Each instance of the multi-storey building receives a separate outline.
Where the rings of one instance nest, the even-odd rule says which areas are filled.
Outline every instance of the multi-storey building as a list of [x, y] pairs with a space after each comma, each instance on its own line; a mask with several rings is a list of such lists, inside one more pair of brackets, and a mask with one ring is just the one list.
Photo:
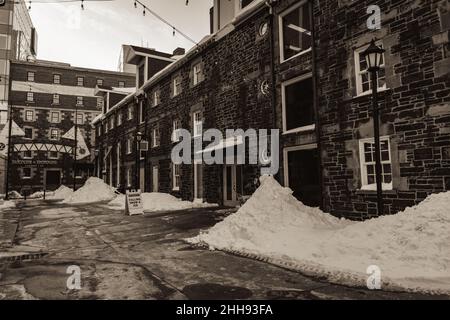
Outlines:
[[[87, 177], [94, 174], [95, 144], [95, 136], [92, 120], [104, 111], [103, 108], [104, 102], [118, 101], [129, 92], [129, 87], [135, 87], [135, 75], [109, 71], [73, 67], [68, 64], [37, 60], [32, 62], [11, 61], [11, 81], [10, 104], [13, 121], [21, 128], [25, 135], [21, 137], [12, 137], [12, 148], [9, 190], [31, 192], [58, 188], [62, 184], [73, 186], [74, 167], [77, 187], [84, 183]], [[105, 97], [97, 96], [98, 92], [106, 92]], [[77, 161], [73, 167], [75, 154]], [[108, 94], [114, 90], [117, 94]]]
[[[371, 107], [371, 91], [363, 52], [373, 38], [386, 49], [379, 81], [385, 214], [394, 213], [422, 200], [431, 193], [450, 189], [449, 157], [450, 133], [448, 31], [449, 9], [445, 1], [344, 1], [338, 0], [226, 1], [216, 0], [211, 13], [213, 34], [205, 38], [200, 44], [153, 76], [137, 76], [138, 90], [116, 104], [96, 122], [102, 170], [107, 181], [113, 185], [120, 184], [145, 190], [167, 192], [189, 200], [201, 199], [231, 206], [254, 191], [261, 164], [229, 165], [184, 164], [178, 166], [171, 162], [171, 151], [177, 140], [177, 130], [183, 128], [192, 132], [194, 141], [205, 129], [280, 129], [280, 170], [276, 179], [293, 190], [295, 196], [307, 205], [318, 206], [333, 214], [358, 219], [365, 219], [377, 212], [376, 195], [374, 190], [373, 125]], [[367, 11], [370, 5], [378, 5], [381, 13], [381, 28], [373, 30], [366, 27], [373, 11]], [[140, 131], [150, 143], [150, 152], [138, 152], [136, 141]], [[235, 145], [221, 142], [218, 149]], [[142, 59], [135, 59], [134, 64], [143, 64]]]

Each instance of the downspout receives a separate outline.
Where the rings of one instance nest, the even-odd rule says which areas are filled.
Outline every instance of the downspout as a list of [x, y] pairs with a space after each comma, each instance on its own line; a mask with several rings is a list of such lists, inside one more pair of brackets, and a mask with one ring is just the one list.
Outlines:
[[310, 0], [310, 15], [312, 39], [312, 73], [314, 93], [313, 98], [314, 102], [314, 106], [316, 133], [317, 145], [319, 161], [319, 178], [320, 184], [321, 204], [320, 208], [324, 210], [324, 203], [323, 170], [322, 152], [321, 141], [320, 120], [319, 116], [318, 87], [318, 73], [316, 59], [315, 24], [314, 16], [313, 11], [314, 13], [314, 1]]

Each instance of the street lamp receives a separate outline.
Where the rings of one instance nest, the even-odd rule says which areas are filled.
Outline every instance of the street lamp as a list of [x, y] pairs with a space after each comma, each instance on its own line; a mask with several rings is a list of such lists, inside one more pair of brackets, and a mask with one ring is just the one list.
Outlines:
[[375, 158], [375, 167], [376, 179], [377, 195], [378, 215], [382, 215], [384, 210], [383, 203], [382, 176], [381, 154], [380, 147], [379, 111], [378, 100], [378, 73], [383, 60], [383, 54], [385, 50], [377, 46], [374, 39], [372, 40], [368, 48], [363, 53], [365, 57], [368, 69], [371, 75], [372, 87], [372, 102], [374, 125]]
[[139, 182], [140, 174], [139, 175], [140, 167], [140, 144], [142, 140], [143, 135], [139, 130], [136, 134], [136, 164], [135, 177], [136, 185], [135, 190], [137, 190], [139, 189], [140, 181]]
[[100, 150], [96, 149], [94, 151], [95, 160], [95, 164], [96, 168], [95, 169], [95, 173], [98, 179], [99, 178], [100, 178], [99, 162], [99, 158]]

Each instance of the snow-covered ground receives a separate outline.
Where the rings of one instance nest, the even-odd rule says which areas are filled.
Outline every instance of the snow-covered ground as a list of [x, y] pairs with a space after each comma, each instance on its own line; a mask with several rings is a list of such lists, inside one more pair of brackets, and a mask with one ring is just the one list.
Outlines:
[[4, 209], [12, 208], [16, 206], [15, 202], [13, 201], [7, 201], [1, 200], [0, 203], [0, 211]]
[[[99, 178], [92, 177], [87, 180], [84, 186], [79, 189], [75, 192], [71, 194], [66, 190], [67, 194], [65, 195], [63, 203], [68, 204], [79, 204], [92, 203], [104, 201], [110, 201], [114, 199], [117, 195], [115, 192], [116, 190], [106, 184]], [[64, 191], [60, 192], [63, 193]]]
[[187, 241], [209, 245], [210, 249], [229, 250], [255, 254], [272, 259], [276, 263], [291, 263], [298, 269], [308, 274], [327, 277], [328, 281], [366, 287], [368, 277], [367, 270], [369, 266], [376, 265], [381, 269], [382, 289], [404, 289], [415, 291], [438, 293], [450, 293], [450, 192], [433, 195], [417, 206], [396, 215], [382, 217], [363, 222], [354, 222], [338, 219], [315, 208], [306, 207], [292, 196], [292, 190], [280, 186], [272, 177], [262, 177], [260, 188], [236, 214], [230, 216], [209, 230]]
[[[195, 202], [183, 201], [169, 194], [163, 193], [143, 193], [142, 196], [144, 211], [148, 212], [173, 211], [190, 209], [197, 208], [204, 208], [217, 206], [217, 205], [199, 202]], [[111, 201], [108, 205], [111, 209], [124, 210], [125, 208], [125, 195], [120, 195]]]

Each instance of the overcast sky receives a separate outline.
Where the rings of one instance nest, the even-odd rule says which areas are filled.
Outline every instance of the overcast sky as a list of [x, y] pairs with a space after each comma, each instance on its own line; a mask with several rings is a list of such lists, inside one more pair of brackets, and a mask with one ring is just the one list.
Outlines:
[[[85, 10], [81, 10], [80, 3], [32, 3], [30, 12], [33, 22], [38, 34], [38, 58], [70, 63], [74, 66], [87, 67], [110, 70], [117, 70], [121, 44], [127, 44], [142, 45], [162, 51], [171, 52], [178, 46], [188, 49], [194, 45], [179, 35], [173, 36], [172, 29], [155, 18], [149, 13], [143, 16], [141, 7], [134, 9], [134, 0], [119, 0], [92, 2], [85, 0]], [[209, 33], [209, 10], [212, 5], [212, 0], [190, 0], [188, 7], [185, 0], [140, 0], [145, 4], [185, 33], [197, 41]]]

